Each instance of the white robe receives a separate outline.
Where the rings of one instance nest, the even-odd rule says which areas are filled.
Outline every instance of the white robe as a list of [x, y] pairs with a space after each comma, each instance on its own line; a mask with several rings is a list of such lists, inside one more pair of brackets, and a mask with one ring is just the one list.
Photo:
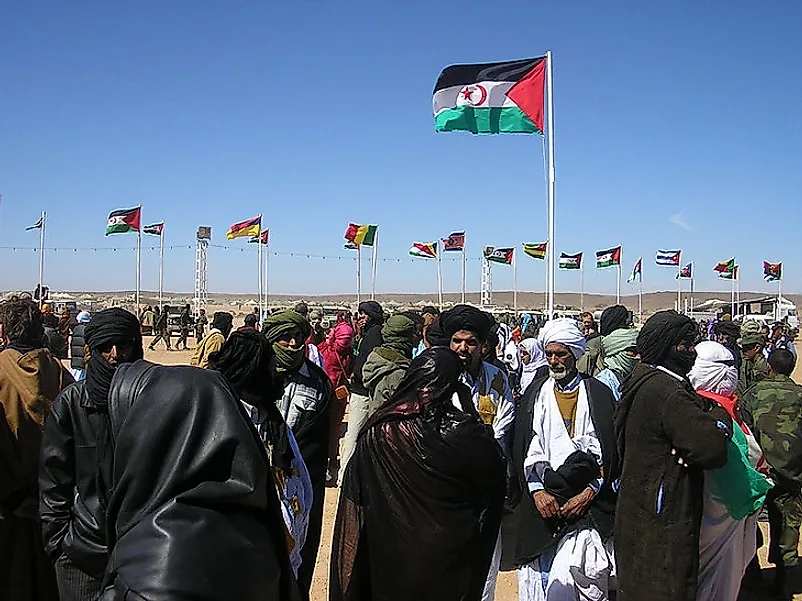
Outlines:
[[[608, 599], [609, 579], [613, 571], [613, 562], [598, 532], [590, 526], [564, 536], [555, 548], [543, 554], [540, 558], [518, 570], [519, 601], [604, 601]], [[542, 478], [546, 468], [558, 469], [572, 453], [579, 450], [589, 453], [602, 463], [601, 445], [592, 422], [585, 382], [580, 382], [573, 437], [569, 435], [555, 398], [553, 379], [549, 379], [543, 386], [534, 406], [533, 427], [534, 435], [524, 462], [524, 473], [530, 483], [530, 489], [542, 488]], [[595, 487], [602, 485], [599, 479]]]

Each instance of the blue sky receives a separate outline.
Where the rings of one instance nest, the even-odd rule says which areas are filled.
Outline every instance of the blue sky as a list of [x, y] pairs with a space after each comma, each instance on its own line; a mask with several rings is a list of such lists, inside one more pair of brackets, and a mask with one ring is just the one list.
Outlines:
[[[710, 271], [716, 262], [736, 255], [742, 265], [742, 290], [776, 290], [762, 281], [761, 260], [785, 260], [785, 291], [802, 292], [798, 239], [802, 177], [802, 117], [799, 112], [802, 2], [529, 2], [312, 0], [68, 2], [52, 1], [4, 3], [0, 14], [0, 247], [37, 247], [38, 233], [23, 230], [48, 211], [47, 266], [47, 283], [54, 289], [131, 289], [134, 284], [134, 235], [103, 236], [108, 211], [142, 203], [144, 222], [166, 221], [165, 288], [189, 292], [193, 285], [195, 228], [212, 225], [214, 242], [235, 247], [210, 249], [209, 286], [213, 292], [255, 292], [256, 258], [251, 244], [223, 239], [228, 225], [262, 212], [272, 232], [271, 291], [289, 293], [351, 292], [355, 287], [353, 255], [341, 249], [347, 222], [380, 223], [378, 291], [435, 291], [435, 265], [406, 257], [412, 241], [429, 241], [463, 227], [468, 233], [469, 257], [479, 257], [481, 245], [509, 246], [546, 238], [546, 201], [540, 137], [434, 134], [431, 92], [439, 71], [448, 64], [513, 59], [554, 51], [558, 251], [588, 253], [622, 243], [625, 275], [639, 255], [644, 255], [646, 290], [674, 289], [673, 271], [652, 265], [657, 248], [680, 248], [697, 266], [697, 289], [729, 291]], [[33, 250], [0, 249], [0, 289], [33, 287], [37, 278], [37, 255]], [[521, 290], [543, 290], [543, 263], [520, 257], [518, 279]], [[143, 288], [157, 288], [157, 239], [146, 238], [142, 262]], [[586, 291], [614, 292], [615, 272], [587, 270]], [[459, 262], [449, 260], [442, 265], [446, 290], [459, 288]], [[576, 273], [557, 272], [557, 291], [579, 289]], [[494, 288], [511, 288], [511, 269], [495, 268]], [[479, 289], [479, 260], [468, 265], [469, 288]], [[111, 247], [119, 251], [65, 250]], [[369, 289], [367, 261], [363, 286]]]

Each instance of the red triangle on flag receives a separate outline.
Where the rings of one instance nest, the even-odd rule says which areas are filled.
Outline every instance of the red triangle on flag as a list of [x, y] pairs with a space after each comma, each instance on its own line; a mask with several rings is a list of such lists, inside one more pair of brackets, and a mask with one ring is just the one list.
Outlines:
[[507, 92], [507, 97], [515, 103], [537, 127], [544, 134], [544, 109], [545, 91], [546, 59], [544, 58]]

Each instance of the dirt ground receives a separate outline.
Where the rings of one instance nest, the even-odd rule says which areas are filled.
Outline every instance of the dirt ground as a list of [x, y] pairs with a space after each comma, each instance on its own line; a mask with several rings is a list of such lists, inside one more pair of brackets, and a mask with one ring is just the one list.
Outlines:
[[[311, 601], [324, 601], [328, 599], [328, 568], [333, 524], [336, 511], [338, 489], [327, 489], [325, 503], [323, 533], [312, 588]], [[154, 351], [146, 350], [145, 359], [162, 364], [188, 364], [192, 353], [194, 341], [190, 338], [190, 351], [166, 351], [162, 344]], [[495, 597], [496, 601], [517, 601], [517, 580], [515, 572], [500, 573]], [[763, 579], [767, 584], [772, 580], [773, 568], [766, 565], [766, 551], [765, 547], [758, 552], [764, 573]], [[739, 601], [763, 601], [769, 598], [765, 592], [752, 594], [745, 592], [739, 597]], [[795, 573], [793, 580], [793, 589], [796, 593], [794, 601], [802, 601], [802, 579]], [[802, 362], [794, 373], [794, 379], [798, 382], [802, 382]], [[765, 536], [767, 523], [760, 524]], [[149, 344], [150, 339], [146, 338], [145, 345]]]

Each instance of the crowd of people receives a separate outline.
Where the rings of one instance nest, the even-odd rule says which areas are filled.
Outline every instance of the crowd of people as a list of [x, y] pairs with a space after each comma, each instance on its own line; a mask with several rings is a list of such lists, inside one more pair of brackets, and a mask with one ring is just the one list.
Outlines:
[[[659, 311], [638, 328], [623, 305], [605, 309], [597, 326], [594, 315], [503, 323], [470, 304], [386, 314], [377, 301], [361, 302], [355, 315], [343, 310], [329, 329], [304, 303], [265, 317], [250, 313], [238, 327], [231, 312], [195, 320], [186, 307], [181, 313], [179, 347], [197, 330], [191, 366], [162, 366], [145, 360], [144, 330], [171, 347], [166, 308], [135, 315], [119, 307], [55, 319], [30, 298], [14, 296], [0, 303], [0, 542], [0, 598], [12, 601], [309, 600], [323, 526], [325, 487], [340, 487], [329, 569], [330, 601], [493, 600], [499, 571], [517, 570], [519, 600], [735, 601], [742, 587], [765, 588], [777, 599], [790, 599], [789, 575], [797, 565], [802, 506], [802, 388], [790, 378], [797, 359], [791, 336], [782, 323], [766, 331], [756, 322], [737, 323], [726, 317], [702, 325], [674, 311]], [[775, 567], [772, 580], [764, 582], [755, 552], [764, 543], [757, 521], [765, 507], [769, 522], [769, 560]]]

